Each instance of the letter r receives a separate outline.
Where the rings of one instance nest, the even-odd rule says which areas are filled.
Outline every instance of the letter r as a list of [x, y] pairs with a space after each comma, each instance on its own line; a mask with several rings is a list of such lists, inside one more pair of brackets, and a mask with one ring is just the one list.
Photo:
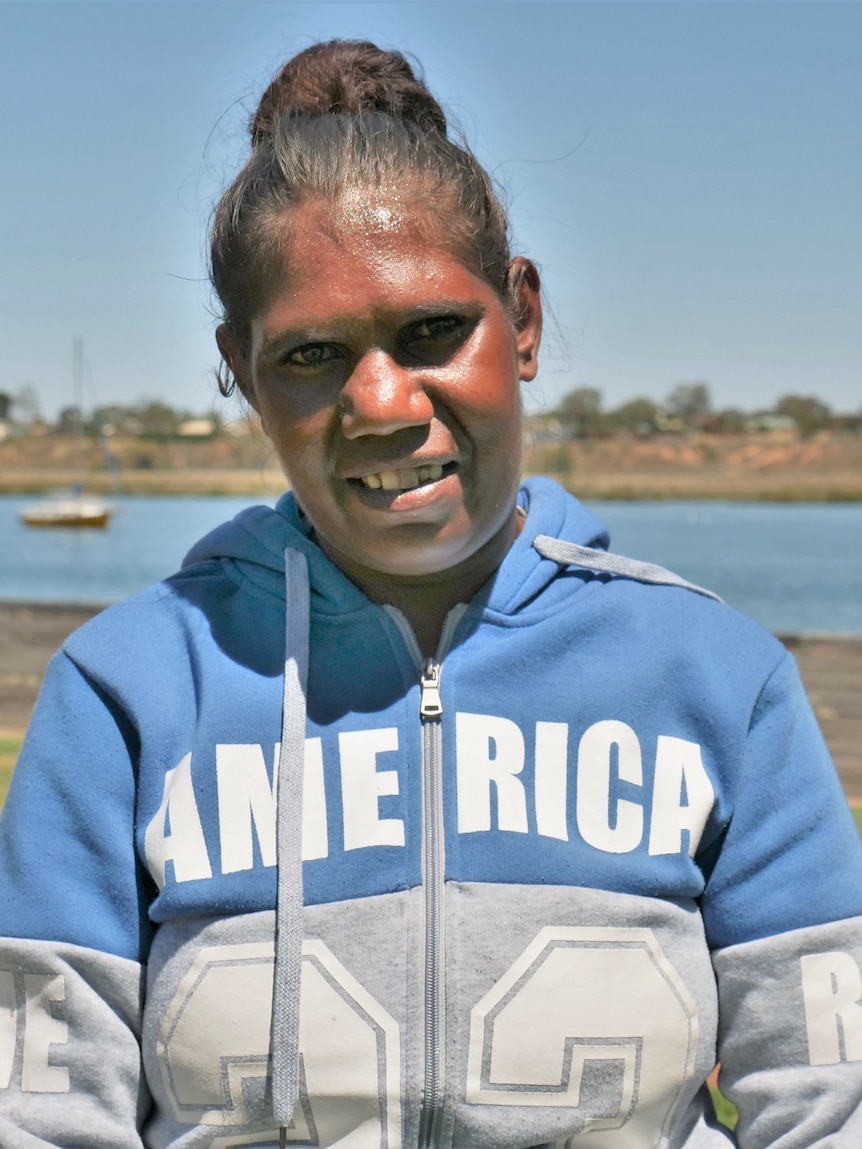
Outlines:
[[857, 963], [850, 954], [838, 951], [801, 956], [800, 962], [810, 1062], [811, 1066], [835, 1064], [845, 1061], [862, 1061], [862, 977]]

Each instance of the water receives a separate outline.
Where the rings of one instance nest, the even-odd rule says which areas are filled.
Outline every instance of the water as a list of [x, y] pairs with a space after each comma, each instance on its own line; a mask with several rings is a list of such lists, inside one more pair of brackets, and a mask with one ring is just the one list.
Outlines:
[[801, 504], [681, 502], [670, 503], [594, 502], [589, 506], [611, 530], [611, 549], [668, 567], [695, 583], [717, 592], [724, 600], [779, 634], [806, 631], [862, 633], [862, 504]]
[[247, 506], [266, 501], [258, 498], [142, 497], [120, 496], [110, 499], [116, 510], [109, 525], [105, 530], [33, 528], [20, 524], [20, 512], [35, 501], [34, 497], [0, 496], [0, 600], [94, 603], [100, 604], [114, 602], [146, 587], [175, 571], [194, 541]]
[[[589, 507], [610, 527], [614, 551], [661, 564], [710, 589], [772, 630], [783, 633], [803, 631], [862, 633], [862, 504], [734, 504], [683, 502], [592, 502]], [[117, 497], [116, 515], [106, 531], [36, 530], [20, 525], [19, 512], [34, 499], [0, 495], [0, 600], [108, 603], [124, 597], [173, 572], [192, 543], [204, 533], [260, 499], [172, 497]]]

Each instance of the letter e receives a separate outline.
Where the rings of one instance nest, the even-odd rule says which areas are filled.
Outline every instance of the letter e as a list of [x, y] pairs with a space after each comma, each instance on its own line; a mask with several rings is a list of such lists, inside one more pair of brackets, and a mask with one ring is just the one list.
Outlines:
[[379, 797], [399, 794], [399, 778], [396, 770], [377, 771], [377, 754], [398, 750], [398, 731], [395, 727], [339, 733], [339, 741], [343, 810], [344, 850], [383, 845], [404, 846], [405, 834], [403, 819], [380, 818]]
[[0, 1089], [6, 1089], [9, 1085], [15, 1056], [17, 1027], [17, 1012], [16, 997], [13, 972], [2, 970], [0, 974]]
[[67, 1044], [68, 1038], [68, 1028], [67, 1023], [54, 1017], [51, 1011], [51, 1003], [65, 1001], [65, 984], [62, 976], [38, 975], [24, 973], [24, 982], [26, 999], [22, 1078], [22, 1091], [41, 1093], [68, 1093], [70, 1089], [69, 1069], [65, 1066], [50, 1065], [48, 1059], [51, 1045]]

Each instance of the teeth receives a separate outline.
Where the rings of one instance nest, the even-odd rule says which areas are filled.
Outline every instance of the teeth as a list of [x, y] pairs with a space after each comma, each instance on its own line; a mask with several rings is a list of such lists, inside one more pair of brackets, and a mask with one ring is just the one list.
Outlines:
[[439, 464], [433, 464], [414, 468], [405, 468], [397, 471], [389, 470], [363, 476], [361, 481], [370, 489], [398, 490], [413, 489], [423, 483], [440, 479], [443, 474], [443, 466]]

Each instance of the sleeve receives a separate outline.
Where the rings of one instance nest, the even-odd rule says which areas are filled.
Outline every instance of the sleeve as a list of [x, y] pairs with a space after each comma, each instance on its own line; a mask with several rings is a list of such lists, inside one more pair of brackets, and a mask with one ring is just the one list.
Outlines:
[[43, 1147], [142, 1149], [141, 1128], [150, 1105], [141, 1068], [140, 1037], [144, 959], [149, 941], [146, 883], [135, 854], [135, 737], [130, 725], [102, 691], [62, 652], [52, 659], [13, 777], [0, 825], [0, 1144], [5, 1149], [35, 1149]]
[[740, 1111], [736, 1136], [739, 1149], [858, 1149], [862, 1142], [862, 843], [792, 658], [787, 656], [766, 684], [752, 718], [745, 758], [739, 765], [733, 813], [703, 899], [703, 910], [718, 986], [720, 1087]]

